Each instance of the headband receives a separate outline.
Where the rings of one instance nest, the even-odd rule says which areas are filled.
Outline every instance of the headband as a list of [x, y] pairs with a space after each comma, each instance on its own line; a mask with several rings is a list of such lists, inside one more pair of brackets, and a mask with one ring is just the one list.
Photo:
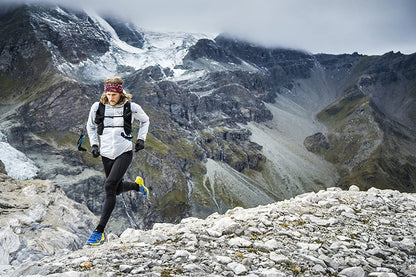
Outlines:
[[122, 85], [121, 84], [107, 83], [108, 84], [104, 84], [104, 88], [105, 92], [113, 92], [122, 93], [123, 91]]

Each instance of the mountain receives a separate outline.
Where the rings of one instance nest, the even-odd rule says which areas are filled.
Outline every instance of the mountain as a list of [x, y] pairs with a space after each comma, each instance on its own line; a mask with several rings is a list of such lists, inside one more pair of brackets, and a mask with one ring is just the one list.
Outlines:
[[90, 106], [100, 98], [103, 78], [117, 74], [125, 79], [125, 88], [150, 116], [151, 126], [145, 149], [134, 156], [133, 162], [125, 177], [132, 180], [139, 174], [151, 190], [149, 199], [136, 194], [120, 195], [109, 229], [118, 234], [128, 227], [149, 228], [156, 222], [179, 222], [183, 218], [191, 216], [203, 218], [215, 212], [223, 213], [236, 206], [253, 207], [289, 198], [303, 193], [335, 186], [346, 188], [354, 184], [365, 190], [371, 187], [396, 189], [405, 192], [415, 192], [416, 54], [387, 53], [381, 56], [367, 56], [356, 53], [339, 55], [317, 54], [282, 48], [267, 48], [237, 39], [225, 34], [213, 38], [200, 34], [173, 33], [168, 34], [145, 31], [129, 23], [63, 7], [31, 4], [10, 6], [2, 10], [0, 28], [3, 38], [0, 42], [0, 81], [1, 85], [0, 130], [10, 146], [25, 154], [38, 169], [36, 178], [53, 180], [69, 197], [85, 205], [97, 215], [101, 210], [104, 177], [100, 160], [92, 158], [90, 154], [78, 152], [76, 146], [80, 131], [84, 130]]
[[302, 194], [291, 199], [249, 209], [234, 208], [221, 215], [216, 212], [205, 219], [192, 217], [186, 218], [177, 224], [165, 223], [156, 223], [151, 230], [126, 229], [119, 237], [109, 233], [106, 243], [98, 247], [87, 246], [75, 251], [67, 250], [55, 255], [51, 255], [38, 260], [10, 267], [8, 271], [2, 271], [9, 276], [118, 276], [313, 276], [339, 276], [345, 277], [360, 276], [416, 276], [415, 255], [415, 226], [416, 194], [402, 193], [392, 190], [382, 190], [371, 188], [367, 191], [359, 191], [358, 187], [352, 185], [348, 191], [335, 188]]

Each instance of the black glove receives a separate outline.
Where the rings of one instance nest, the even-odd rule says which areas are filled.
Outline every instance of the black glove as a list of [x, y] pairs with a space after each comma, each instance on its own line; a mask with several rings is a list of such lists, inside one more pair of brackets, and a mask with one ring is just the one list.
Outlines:
[[92, 148], [91, 152], [94, 158], [96, 158], [100, 156], [99, 150], [98, 149], [98, 145], [93, 145]]
[[138, 139], [135, 144], [135, 152], [139, 152], [137, 151], [144, 149], [144, 141], [142, 139]]

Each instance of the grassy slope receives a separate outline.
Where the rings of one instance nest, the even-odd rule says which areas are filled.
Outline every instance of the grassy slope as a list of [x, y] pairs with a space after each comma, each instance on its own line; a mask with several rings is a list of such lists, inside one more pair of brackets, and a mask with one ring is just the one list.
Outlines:
[[354, 184], [364, 189], [372, 187], [397, 189], [412, 192], [416, 191], [416, 167], [414, 167], [415, 154], [412, 150], [415, 142], [414, 134], [409, 133], [409, 137], [402, 134], [408, 130], [396, 122], [388, 120], [372, 103], [370, 97], [364, 95], [353, 87], [346, 91], [347, 95], [337, 102], [331, 105], [318, 114], [318, 119], [329, 127], [329, 132], [328, 136], [330, 148], [323, 153], [325, 159], [337, 165], [341, 176], [339, 185], [345, 187]]

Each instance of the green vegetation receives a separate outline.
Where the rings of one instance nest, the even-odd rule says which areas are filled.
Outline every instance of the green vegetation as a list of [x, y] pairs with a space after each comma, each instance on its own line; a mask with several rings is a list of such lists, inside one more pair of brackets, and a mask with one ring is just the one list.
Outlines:
[[[54, 146], [57, 149], [69, 149], [76, 150], [77, 148], [77, 142], [79, 138], [79, 134], [74, 133], [69, 131], [49, 131], [51, 132], [37, 133], [36, 134], [37, 136], [46, 142], [50, 145]], [[83, 143], [84, 147], [85, 149], [86, 147], [85, 146], [89, 143], [88, 139], [84, 139]]]
[[324, 156], [326, 160], [332, 163], [338, 164], [342, 164], [352, 160], [359, 150], [361, 146], [362, 136], [360, 135], [350, 135], [342, 134], [339, 136], [332, 134], [331, 133], [328, 137], [331, 147], [325, 152]]
[[352, 92], [343, 98], [339, 101], [325, 109], [317, 115], [318, 120], [324, 123], [328, 126], [334, 128], [339, 127], [339, 125], [343, 123], [355, 110], [363, 104], [369, 103], [369, 97], [364, 95], [360, 92]]
[[153, 152], [156, 152], [161, 155], [164, 156], [168, 155], [169, 146], [159, 140], [151, 134], [149, 133], [147, 136], [145, 144], [146, 144], [146, 149], [148, 149]]
[[157, 206], [156, 210], [161, 212], [164, 217], [172, 220], [176, 219], [179, 220], [181, 215], [185, 212], [186, 204], [186, 197], [187, 193], [188, 192], [176, 189], [169, 192], [160, 199], [157, 200]]
[[184, 139], [182, 138], [177, 138], [179, 139], [175, 140], [171, 146], [171, 150], [180, 158], [188, 160], [193, 160], [194, 158], [194, 150], [193, 146]]

